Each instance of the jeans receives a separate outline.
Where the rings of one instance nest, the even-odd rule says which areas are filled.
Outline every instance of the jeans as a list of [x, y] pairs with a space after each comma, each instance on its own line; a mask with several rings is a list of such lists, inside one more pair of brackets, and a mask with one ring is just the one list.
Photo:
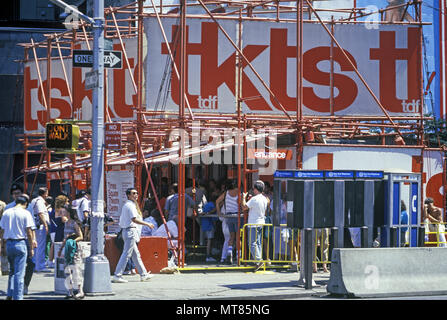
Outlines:
[[139, 274], [143, 276], [147, 274], [147, 271], [141, 259], [140, 252], [139, 252], [136, 240], [138, 239], [137, 230], [136, 228], [127, 228], [122, 230], [122, 234], [124, 242], [123, 250], [118, 263], [115, 270], [115, 276], [121, 276], [125, 269], [127, 262], [131, 257], [133, 262], [134, 263]]
[[34, 258], [33, 256], [33, 261], [35, 264], [35, 271], [39, 272], [45, 269], [45, 256], [46, 244], [47, 236], [45, 228], [42, 227], [42, 228], [35, 231], [37, 244], [37, 249], [36, 247]]
[[26, 240], [21, 240], [17, 241], [13, 240], [7, 240], [6, 245], [7, 255], [10, 267], [8, 282], [7, 296], [11, 297], [15, 300], [23, 300], [24, 279], [26, 263], [27, 253], [27, 247]]
[[254, 260], [258, 260], [258, 261], [262, 259], [262, 249], [261, 245], [262, 233], [262, 226], [252, 226], [247, 228], [249, 235], [250, 253]]

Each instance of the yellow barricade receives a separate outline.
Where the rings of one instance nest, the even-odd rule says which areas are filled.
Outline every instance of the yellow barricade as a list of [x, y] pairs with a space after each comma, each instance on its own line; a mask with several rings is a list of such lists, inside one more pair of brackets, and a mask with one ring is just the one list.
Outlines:
[[[428, 240], [426, 236], [425, 246], [426, 245], [436, 245], [436, 247], [447, 247], [446, 234], [446, 229], [445, 227], [446, 223], [428, 223], [424, 222], [425, 230], [425, 234], [428, 235]], [[429, 236], [431, 235], [435, 235], [435, 241], [430, 241], [430, 238], [434, 238]]]
[[[277, 264], [295, 264], [298, 266], [300, 262], [300, 229], [290, 228], [285, 225], [275, 226], [271, 224], [245, 224], [241, 230], [241, 263], [264, 263], [264, 265]], [[315, 249], [313, 262], [316, 264], [323, 264], [324, 270], [326, 264], [330, 264], [329, 257], [329, 229], [315, 229]]]

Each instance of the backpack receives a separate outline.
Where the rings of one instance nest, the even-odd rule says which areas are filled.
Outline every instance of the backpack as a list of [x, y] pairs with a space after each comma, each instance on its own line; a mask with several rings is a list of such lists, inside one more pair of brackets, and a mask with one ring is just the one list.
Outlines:
[[41, 221], [39, 215], [40, 214], [34, 214], [34, 210], [36, 206], [37, 202], [39, 199], [40, 198], [36, 198], [32, 207], [32, 208], [28, 210], [30, 211], [34, 219], [34, 222], [37, 229], [39, 229], [41, 225]]

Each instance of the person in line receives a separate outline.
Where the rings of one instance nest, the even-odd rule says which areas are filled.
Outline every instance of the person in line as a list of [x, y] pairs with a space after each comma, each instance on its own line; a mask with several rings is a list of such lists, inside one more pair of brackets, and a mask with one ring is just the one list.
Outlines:
[[242, 205], [243, 209], [248, 209], [248, 219], [247, 223], [253, 225], [248, 227], [250, 250], [250, 252], [254, 260], [259, 261], [256, 266], [255, 271], [259, 270], [264, 264], [259, 260], [262, 260], [262, 241], [261, 243], [262, 235], [262, 225], [265, 224], [265, 216], [270, 204], [268, 198], [263, 195], [264, 187], [264, 183], [260, 180], [255, 182], [253, 190], [254, 196], [250, 198], [247, 202], [246, 200], [247, 193], [244, 193], [242, 199]]
[[155, 227], [151, 228], [147, 226], [142, 226], [141, 231], [141, 236], [152, 236], [154, 232], [158, 228], [158, 224], [154, 216], [154, 215], [158, 214], [159, 216], [159, 212], [158, 209], [154, 209], [150, 212], [147, 210], [143, 210], [143, 221], [144, 221], [153, 225]]
[[[172, 220], [179, 215], [178, 208], [178, 185], [177, 183], [173, 183], [171, 187], [171, 195], [166, 199], [165, 208], [164, 206], [165, 213], [165, 217], [167, 221]], [[188, 208], [194, 208], [197, 206], [196, 205], [193, 199], [186, 193], [185, 194], [185, 210]]]
[[[63, 211], [61, 219], [64, 224], [64, 236], [62, 244], [58, 252], [58, 256], [59, 258], [64, 250], [65, 266], [69, 266], [69, 271], [68, 276], [70, 285], [68, 288], [69, 294], [65, 297], [69, 299], [73, 298], [77, 300], [84, 298], [83, 287], [83, 278], [81, 270], [82, 258], [82, 254], [78, 247], [77, 243], [83, 240], [83, 236], [80, 223], [77, 216], [77, 211], [66, 204]], [[76, 294], [74, 290], [76, 287]]]
[[15, 200], [16, 206], [5, 211], [0, 221], [0, 235], [6, 244], [7, 255], [10, 267], [9, 273], [7, 293], [7, 300], [23, 300], [24, 280], [28, 251], [26, 241], [27, 239], [30, 249], [29, 253], [32, 257], [34, 253], [33, 244], [33, 231], [32, 233], [33, 220], [29, 213], [25, 210], [28, 204], [29, 199], [25, 196], [18, 196]]
[[49, 232], [49, 216], [46, 204], [45, 199], [48, 195], [48, 189], [45, 187], [40, 187], [38, 190], [38, 197], [34, 198], [28, 206], [28, 210], [34, 215], [35, 223], [37, 228], [35, 233], [36, 233], [37, 248], [34, 257], [35, 268], [35, 272], [52, 272], [46, 268], [45, 254], [47, 235]]
[[428, 227], [430, 232], [436, 232], [437, 241], [439, 247], [447, 247], [445, 235], [445, 227], [443, 221], [442, 212], [440, 208], [434, 206], [434, 200], [429, 197], [424, 200], [424, 220]]
[[208, 217], [205, 215], [211, 214], [215, 214], [216, 212], [215, 202], [217, 199], [215, 195], [211, 195], [210, 201], [205, 204], [202, 211], [200, 219], [201, 226], [201, 230], [205, 233], [207, 243], [206, 254], [206, 262], [218, 262], [211, 254], [212, 242], [214, 238], [215, 228], [215, 224], [218, 218], [214, 217]]
[[409, 218], [405, 202], [401, 199], [401, 213], [400, 222], [401, 226], [400, 231], [400, 246], [403, 247], [407, 247], [409, 246], [408, 241], [408, 228]]
[[[229, 229], [230, 235], [230, 239], [228, 243], [228, 246], [226, 262], [228, 264], [233, 264], [233, 247], [236, 241], [236, 233], [238, 230], [238, 216], [239, 208], [238, 201], [239, 191], [236, 183], [232, 180], [228, 180], [226, 184], [226, 191], [222, 193], [216, 201], [216, 209], [219, 217], [223, 217], [225, 219]], [[239, 227], [242, 228], [243, 224], [243, 218], [241, 214], [241, 218], [239, 222]], [[225, 214], [222, 213], [222, 207], [224, 210]]]
[[154, 228], [153, 224], [141, 220], [142, 215], [137, 201], [138, 199], [138, 191], [134, 188], [130, 188], [126, 190], [126, 195], [128, 199], [122, 208], [119, 223], [119, 225], [122, 229], [122, 234], [124, 242], [123, 251], [116, 267], [112, 282], [117, 283], [124, 283], [129, 282], [122, 277], [122, 276], [128, 260], [132, 257], [133, 261], [136, 265], [141, 281], [151, 280], [152, 276], [146, 269], [141, 259], [140, 253], [137, 246], [137, 241], [139, 241], [139, 236], [136, 227], [137, 224]]

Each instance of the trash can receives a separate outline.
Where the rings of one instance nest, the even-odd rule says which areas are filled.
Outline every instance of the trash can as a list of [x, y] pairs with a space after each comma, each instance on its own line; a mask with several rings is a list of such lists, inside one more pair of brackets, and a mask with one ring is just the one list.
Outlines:
[[[65, 280], [69, 270], [66, 270], [64, 254], [64, 250], [63, 249], [60, 257], [56, 257], [56, 263], [54, 277], [54, 288], [55, 286], [54, 292], [57, 294], [68, 294], [68, 290], [65, 284]], [[81, 256], [83, 262], [81, 266], [81, 271], [82, 275], [84, 273], [85, 263], [85, 259], [90, 256], [90, 242], [77, 242], [78, 250], [81, 250]], [[56, 256], [63, 242], [54, 242], [54, 250]]]

